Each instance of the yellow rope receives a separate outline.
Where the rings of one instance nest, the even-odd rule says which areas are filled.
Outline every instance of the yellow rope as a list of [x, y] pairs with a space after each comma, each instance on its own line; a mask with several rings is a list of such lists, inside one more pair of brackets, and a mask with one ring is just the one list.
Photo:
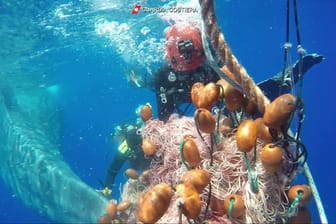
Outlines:
[[[214, 5], [213, 0], [199, 0], [201, 8], [202, 17], [205, 25], [205, 29], [208, 36], [211, 40], [213, 47], [216, 51], [219, 56], [224, 63], [224, 66], [220, 69], [225, 73], [225, 71], [232, 73], [236, 82], [240, 84], [246, 97], [253, 102], [258, 106], [258, 110], [262, 113], [264, 112], [266, 106], [270, 103], [268, 99], [254, 82], [245, 69], [242, 65], [240, 65], [237, 59], [233, 54], [218, 26], [217, 20], [214, 11]], [[228, 76], [230, 74], [225, 74]]]

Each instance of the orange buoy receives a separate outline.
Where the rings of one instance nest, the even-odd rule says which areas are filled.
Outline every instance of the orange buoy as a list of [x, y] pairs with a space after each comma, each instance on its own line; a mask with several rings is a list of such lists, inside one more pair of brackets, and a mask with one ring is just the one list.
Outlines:
[[121, 202], [117, 205], [117, 211], [122, 212], [120, 211], [124, 211], [131, 207], [131, 202], [129, 200], [125, 200]]
[[161, 183], [154, 186], [154, 187], [143, 193], [141, 195], [138, 202], [138, 220], [144, 223], [154, 223], [158, 221], [164, 214], [167, 210], [169, 206], [173, 193], [172, 189], [165, 183]]
[[111, 223], [111, 219], [108, 215], [104, 215], [100, 217], [99, 216], [98, 223], [99, 224], [110, 224]]
[[243, 123], [242, 121], [238, 127], [238, 129], [236, 135], [236, 140], [238, 148], [238, 150], [242, 151], [243, 152], [248, 152], [252, 150], [255, 146], [256, 145], [257, 133], [257, 128], [255, 122], [252, 120], [244, 120]]
[[[241, 196], [236, 194], [232, 194], [228, 196], [227, 196], [224, 201], [224, 205], [225, 213], [232, 217], [233, 218], [237, 218], [243, 215], [245, 211], [245, 207], [244, 202]], [[231, 211], [230, 212], [230, 207], [231, 201], [233, 201], [232, 204], [233, 203]]]
[[233, 111], [237, 110], [238, 108], [242, 107], [244, 101], [244, 97], [243, 94], [231, 85], [225, 80], [223, 79], [221, 79], [217, 81], [217, 84], [222, 86], [224, 88], [221, 88], [221, 92], [220, 96], [224, 96], [222, 95], [224, 94], [225, 104], [228, 110]]
[[203, 83], [197, 82], [192, 86], [191, 93], [191, 97], [192, 101], [196, 108], [203, 108], [209, 110], [210, 110], [212, 106], [216, 103], [219, 97], [220, 90], [216, 84], [211, 82], [205, 85]]
[[310, 187], [306, 185], [295, 185], [291, 187], [288, 192], [288, 197], [291, 203], [295, 200], [300, 193], [302, 193], [302, 195], [299, 201], [299, 206], [302, 207], [308, 204], [310, 200], [312, 192], [311, 191]]
[[181, 184], [177, 184], [176, 186], [176, 190], [178, 193], [183, 199], [183, 203], [181, 204], [182, 208], [182, 213], [189, 219], [196, 219], [199, 215], [201, 211], [201, 202], [199, 194], [193, 185], [188, 183], [185, 183]]
[[191, 100], [195, 107], [198, 108], [201, 92], [204, 87], [204, 84], [200, 82], [197, 82], [193, 84], [191, 90]]
[[186, 137], [184, 141], [183, 148], [182, 152], [183, 158], [188, 164], [191, 168], [197, 167], [201, 161], [201, 160], [198, 148], [195, 142], [192, 137]]
[[107, 204], [106, 208], [106, 212], [108, 216], [112, 219], [113, 219], [117, 211], [117, 205], [112, 201], [111, 201]]
[[294, 96], [290, 94], [283, 94], [275, 99], [272, 103], [267, 106], [264, 113], [263, 118], [264, 123], [270, 128], [277, 129], [279, 129], [288, 122], [291, 116], [295, 109], [295, 100], [296, 100], [295, 96]]
[[208, 171], [207, 171], [203, 169], [192, 169], [194, 170], [190, 170], [184, 173], [180, 179], [182, 183], [187, 183], [192, 184], [199, 193], [201, 193], [206, 186], [210, 183], [211, 177]]
[[214, 132], [216, 126], [216, 122], [214, 117], [211, 113], [211, 112], [205, 109], [201, 108], [200, 108], [196, 110], [194, 115], [195, 119], [195, 120], [198, 124], [198, 126], [199, 130], [206, 133], [210, 133]]
[[281, 164], [283, 154], [281, 148], [275, 145], [271, 144], [266, 144], [262, 149], [260, 153], [260, 158], [264, 167], [267, 171], [272, 172], [272, 173], [278, 171], [279, 168]]
[[134, 169], [129, 168], [129, 169], [126, 170], [125, 173], [130, 179], [138, 179], [138, 172]]
[[143, 106], [142, 105], [140, 112], [140, 116], [143, 122], [145, 122], [153, 118], [152, 108], [151, 105], [147, 104]]
[[156, 147], [154, 143], [150, 140], [148, 138], [144, 138], [142, 141], [142, 148], [145, 155], [150, 157], [154, 155], [156, 151]]
[[151, 172], [151, 171], [149, 168], [148, 170], [144, 170], [142, 173], [140, 177], [142, 178], [140, 179], [147, 181], [148, 183], [150, 178]]
[[312, 223], [312, 220], [310, 212], [307, 207], [300, 207], [297, 214], [291, 217], [289, 221], [290, 224], [305, 224]]
[[270, 133], [269, 130], [268, 126], [265, 125], [263, 121], [263, 118], [258, 118], [253, 122], [255, 122], [257, 129], [257, 137], [266, 143], [270, 143], [273, 142], [273, 138]]

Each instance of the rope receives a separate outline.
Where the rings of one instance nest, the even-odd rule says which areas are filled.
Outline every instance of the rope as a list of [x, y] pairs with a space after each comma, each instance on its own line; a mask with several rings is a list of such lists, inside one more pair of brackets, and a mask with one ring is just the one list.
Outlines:
[[252, 79], [248, 74], [244, 67], [240, 65], [237, 59], [233, 54], [219, 28], [216, 17], [214, 11], [214, 5], [213, 0], [199, 0], [201, 7], [201, 11], [204, 24], [207, 35], [210, 37], [213, 47], [224, 63], [222, 70], [228, 70], [229, 72], [234, 74], [234, 80], [241, 85], [243, 92], [247, 97], [247, 98], [253, 102], [258, 106], [258, 110], [262, 113], [264, 112], [265, 108], [269, 103], [269, 101]]
[[301, 46], [300, 29], [299, 31], [298, 13], [297, 6], [297, 2], [298, 1], [294, 0], [294, 14], [295, 18], [296, 30], [298, 45], [299, 46]]
[[207, 217], [207, 213], [208, 213], [211, 200], [212, 188], [211, 181], [209, 184], [209, 188], [207, 201], [205, 210], [203, 219], [201, 223], [207, 223], [205, 222]]
[[233, 205], [235, 201], [233, 197], [232, 199], [231, 197], [229, 206], [228, 215], [229, 219], [232, 219]]
[[188, 170], [190, 170], [191, 169], [187, 161], [185, 160], [183, 155], [184, 145], [186, 143], [186, 139], [185, 141], [184, 139], [180, 145], [180, 149], [179, 151], [180, 153], [180, 157], [182, 162], [185, 166], [187, 169]]
[[[300, 138], [301, 132], [301, 128], [303, 120], [303, 114], [304, 116], [303, 109], [302, 95], [303, 83], [303, 76], [302, 72], [303, 68], [303, 56], [305, 52], [301, 44], [301, 40], [299, 27], [298, 16], [297, 1], [295, 0], [293, 1], [294, 5], [294, 11], [295, 21], [296, 27], [297, 45], [298, 52], [300, 56], [299, 65], [299, 89], [296, 104], [299, 110], [298, 114], [299, 124], [297, 130], [297, 132], [296, 139], [298, 143]], [[311, 189], [320, 218], [321, 223], [328, 223], [327, 217], [325, 213], [324, 207], [320, 198], [318, 190], [315, 183], [309, 167], [307, 163], [304, 163], [303, 165], [305, 177], [306, 177], [309, 185]]]
[[278, 95], [281, 95], [282, 93], [282, 89], [284, 85], [286, 73], [287, 64], [288, 60], [289, 50], [291, 47], [291, 45], [289, 41], [289, 35], [290, 17], [290, 0], [287, 0], [286, 11], [286, 33], [284, 49], [284, 60], [282, 73], [281, 84]]
[[[201, 12], [206, 32], [212, 43], [213, 47], [224, 63], [222, 70], [227, 70], [233, 74], [235, 80], [241, 85], [243, 92], [247, 97], [250, 100], [258, 106], [258, 110], [263, 114], [265, 107], [269, 104], [269, 100], [264, 96], [262, 92], [249, 76], [243, 66], [241, 66], [236, 58], [231, 51], [224, 37], [219, 28], [217, 20], [214, 11], [214, 5], [213, 0], [199, 0], [201, 8]], [[328, 223], [326, 215], [316, 186], [307, 163], [303, 163], [305, 175], [311, 188], [320, 217], [321, 223]], [[297, 8], [297, 1], [294, 0], [295, 19], [297, 40], [298, 44], [298, 52], [300, 56], [299, 67], [299, 90], [297, 98], [301, 101], [303, 82], [302, 70], [304, 50], [301, 45], [301, 40], [299, 28]], [[289, 0], [287, 2], [287, 23], [284, 66], [286, 66], [287, 62], [288, 49], [290, 48], [289, 39]], [[303, 113], [299, 111], [299, 122], [302, 123], [303, 117]], [[231, 216], [232, 210], [232, 202], [230, 202], [229, 217]], [[284, 83], [286, 68], [284, 67], [282, 79]], [[297, 143], [299, 143], [300, 136], [296, 136]], [[300, 123], [298, 129], [299, 127], [298, 133], [300, 133], [301, 125]], [[296, 105], [297, 107], [300, 101], [296, 100]], [[245, 165], [250, 166], [249, 162]], [[244, 160], [247, 160], [246, 155]], [[225, 79], [227, 79], [227, 73]], [[303, 152], [302, 154], [307, 154]]]
[[[250, 163], [246, 151], [244, 154], [244, 160], [247, 168], [249, 180], [250, 182], [250, 186], [253, 193], [258, 193], [259, 190], [258, 183], [257, 175], [253, 173], [252, 168]], [[256, 147], [254, 150], [254, 156], [253, 161], [257, 160], [256, 159]], [[254, 164], [255, 166], [255, 163]]]
[[320, 218], [321, 223], [328, 223], [327, 217], [325, 212], [324, 207], [320, 198], [319, 192], [316, 186], [312, 175], [309, 167], [307, 163], [305, 163], [303, 167], [304, 168], [304, 172], [310, 187], [315, 201], [316, 207], [317, 207]]
[[293, 216], [294, 211], [298, 208], [300, 200], [301, 200], [303, 194], [304, 193], [300, 191], [299, 193], [298, 191], [298, 194], [291, 204], [288, 210], [288, 215], [289, 217]]

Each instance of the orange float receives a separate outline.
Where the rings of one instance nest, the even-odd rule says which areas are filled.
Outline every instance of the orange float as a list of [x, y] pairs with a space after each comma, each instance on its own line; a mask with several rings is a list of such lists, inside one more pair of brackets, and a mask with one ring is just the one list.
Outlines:
[[209, 110], [212, 108], [212, 107], [217, 101], [219, 97], [220, 91], [217, 85], [216, 84], [211, 82], [205, 85], [203, 83], [197, 82], [192, 86], [191, 93], [191, 97], [192, 101], [196, 108], [203, 108]]
[[257, 137], [262, 140], [262, 141], [266, 143], [270, 143], [273, 142], [273, 138], [270, 133], [269, 130], [268, 126], [265, 125], [263, 121], [263, 118], [258, 118], [253, 122], [255, 122], [257, 129]]
[[191, 95], [191, 101], [194, 105], [196, 108], [200, 108], [198, 107], [200, 99], [201, 91], [204, 87], [204, 84], [201, 82], [197, 82], [193, 84], [191, 90], [190, 97]]
[[260, 158], [264, 167], [268, 172], [273, 172], [271, 173], [277, 172], [281, 164], [283, 154], [281, 148], [275, 145], [271, 144], [266, 144], [262, 149], [260, 153]]
[[144, 138], [142, 141], [142, 148], [145, 155], [150, 157], [154, 155], [156, 151], [156, 147], [154, 143], [150, 140], [148, 138]]
[[144, 170], [141, 175], [141, 179], [145, 180], [145, 181], [149, 182], [150, 177], [151, 173], [151, 171], [149, 168], [148, 170]]
[[131, 202], [129, 200], [125, 200], [121, 202], [117, 205], [117, 211], [121, 212], [126, 210], [131, 207]]
[[201, 161], [201, 160], [198, 148], [195, 142], [192, 137], [187, 137], [184, 141], [184, 142], [182, 150], [183, 159], [186, 161], [191, 168], [197, 167]]
[[312, 223], [312, 220], [310, 212], [306, 207], [300, 207], [297, 214], [293, 216], [289, 219], [289, 223], [292, 224], [305, 224]]
[[208, 171], [201, 169], [192, 169], [194, 170], [190, 170], [184, 173], [180, 179], [182, 183], [187, 183], [193, 185], [198, 192], [201, 193], [206, 186], [210, 183], [211, 177]]
[[214, 132], [216, 125], [215, 117], [211, 114], [211, 112], [205, 109], [201, 108], [200, 108], [196, 110], [194, 115], [195, 119], [195, 120], [198, 124], [198, 126], [199, 130], [206, 133], [210, 133]]
[[296, 97], [290, 94], [283, 94], [275, 99], [272, 103], [267, 106], [264, 113], [263, 118], [264, 123], [270, 128], [275, 129], [281, 129], [282, 126], [287, 124], [288, 123], [292, 113], [294, 112], [295, 108]]
[[141, 195], [138, 202], [138, 220], [144, 223], [154, 223], [158, 221], [164, 214], [167, 210], [169, 206], [173, 193], [172, 189], [166, 184], [165, 183], [161, 183], [154, 186], [154, 187], [143, 193]]
[[114, 202], [110, 201], [107, 205], [106, 208], [106, 212], [108, 216], [112, 219], [113, 219], [117, 211], [117, 206]]
[[238, 108], [242, 107], [244, 101], [244, 97], [242, 93], [233, 87], [228, 82], [223, 79], [221, 79], [217, 81], [217, 84], [223, 87], [224, 88], [220, 88], [221, 91], [220, 96], [224, 96], [225, 100], [225, 104], [228, 110], [233, 111], [237, 110]]
[[145, 122], [153, 118], [152, 108], [149, 104], [145, 104], [147, 105], [142, 106], [140, 112], [140, 116], [143, 122]]
[[[227, 196], [224, 201], [224, 205], [225, 213], [232, 217], [233, 218], [237, 218], [243, 215], [245, 211], [245, 207], [244, 202], [241, 196], [236, 194], [232, 194], [228, 196]], [[230, 210], [230, 206], [232, 199], [233, 201], [233, 203], [231, 213]]]
[[125, 173], [130, 179], [138, 179], [138, 172], [135, 170], [130, 168], [126, 170]]
[[302, 207], [308, 204], [310, 200], [312, 192], [311, 191], [310, 187], [306, 185], [295, 185], [291, 187], [288, 192], [288, 197], [291, 203], [295, 200], [300, 193], [302, 193], [302, 195], [299, 201], [299, 206]]
[[252, 150], [255, 146], [256, 145], [257, 133], [257, 128], [255, 122], [252, 120], [243, 120], [238, 127], [238, 129], [236, 135], [236, 139], [237, 145], [239, 150], [243, 152], [248, 152]]
[[189, 219], [196, 219], [199, 215], [201, 211], [201, 200], [199, 194], [193, 185], [188, 183], [182, 183], [184, 184], [180, 184], [176, 185], [176, 190], [178, 193], [183, 199], [183, 203], [181, 203], [182, 209], [182, 213]]

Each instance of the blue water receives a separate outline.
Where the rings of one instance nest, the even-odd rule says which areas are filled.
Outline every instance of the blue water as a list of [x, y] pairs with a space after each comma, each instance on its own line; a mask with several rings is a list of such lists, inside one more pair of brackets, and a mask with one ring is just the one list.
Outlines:
[[[0, 24], [7, 24], [0, 29], [0, 43], [1, 69], [8, 69], [4, 64], [8, 63], [14, 66], [16, 62], [26, 64], [28, 73], [41, 72], [46, 75], [45, 87], [57, 85], [55, 93], [60, 100], [62, 111], [62, 126], [63, 130], [61, 151], [69, 165], [86, 183], [95, 188], [101, 187], [96, 179], [102, 179], [115, 149], [110, 135], [115, 125], [128, 120], [135, 116], [135, 109], [141, 104], [151, 101], [155, 108], [155, 98], [153, 93], [145, 89], [137, 89], [127, 84], [124, 74], [126, 68], [136, 67], [141, 73], [149, 69], [153, 72], [162, 58], [162, 52], [151, 49], [163, 36], [164, 24], [160, 24], [160, 20], [144, 14], [129, 15], [135, 2], [126, 0], [118, 1], [107, 0], [46, 2], [40, 5], [26, 0], [15, 4], [8, 0], [0, 0]], [[336, 32], [334, 27], [336, 4], [333, 0], [316, 1], [315, 0], [299, 1], [300, 30], [303, 47], [310, 53], [316, 52], [325, 56], [326, 60], [309, 71], [305, 77], [303, 94], [306, 114], [303, 126], [303, 140], [309, 151], [308, 162], [311, 168], [330, 222], [336, 222], [335, 207], [336, 195], [331, 188], [334, 175], [333, 158], [336, 154], [331, 144], [333, 137], [333, 126], [336, 122], [334, 115], [336, 111], [333, 98], [336, 94], [334, 84], [336, 80], [333, 65], [336, 58]], [[240, 0], [216, 1], [216, 9], [220, 25], [232, 50], [256, 82], [261, 81], [282, 70], [283, 48], [285, 37], [285, 1], [263, 0], [244, 1]], [[44, 223], [48, 221], [22, 204], [1, 181], [0, 186], [0, 223]], [[117, 22], [120, 29], [122, 23], [128, 24], [130, 29], [110, 37], [98, 34], [95, 29], [102, 19]], [[151, 29], [150, 36], [156, 40], [145, 45], [144, 53], [153, 57], [141, 57], [142, 52], [130, 43], [138, 44], [150, 37], [135, 32], [145, 25]], [[292, 56], [294, 61], [298, 57], [295, 51], [296, 41], [293, 23], [291, 26], [291, 41], [293, 45]], [[167, 1], [157, 1], [158, 3], [141, 2], [143, 5], [160, 6]], [[311, 205], [314, 222], [318, 222], [316, 209]], [[126, 49], [122, 44], [130, 44]], [[13, 52], [16, 47], [19, 53]], [[129, 31], [129, 36], [123, 35]]]

